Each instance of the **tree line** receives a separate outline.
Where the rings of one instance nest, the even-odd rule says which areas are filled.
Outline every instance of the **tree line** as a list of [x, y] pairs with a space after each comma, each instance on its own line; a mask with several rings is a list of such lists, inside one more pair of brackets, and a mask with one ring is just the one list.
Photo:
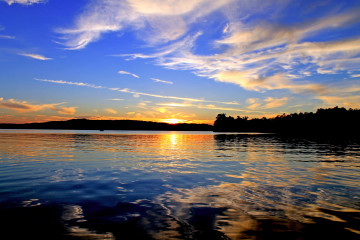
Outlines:
[[327, 135], [346, 135], [359, 136], [360, 132], [360, 109], [348, 109], [341, 107], [335, 107], [333, 108], [320, 108], [314, 113], [312, 112], [284, 114], [271, 118], [265, 118], [267, 117], [250, 119], [246, 116], [243, 117], [239, 116], [236, 117], [228, 116], [224, 113], [218, 114], [214, 123], [214, 132], [258, 132], [273, 133], [314, 135], [318, 134]]

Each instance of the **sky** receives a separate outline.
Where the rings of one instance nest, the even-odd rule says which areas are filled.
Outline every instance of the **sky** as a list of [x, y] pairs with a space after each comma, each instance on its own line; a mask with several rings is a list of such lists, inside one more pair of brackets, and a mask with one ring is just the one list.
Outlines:
[[130, 119], [176, 123], [212, 123], [220, 112], [231, 116], [270, 117], [285, 113], [312, 112], [319, 108], [335, 107], [360, 108], [360, 1], [314, 0], [94, 0], [0, 0], [0, 123], [20, 123], [65, 120], [76, 118], [99, 119]]

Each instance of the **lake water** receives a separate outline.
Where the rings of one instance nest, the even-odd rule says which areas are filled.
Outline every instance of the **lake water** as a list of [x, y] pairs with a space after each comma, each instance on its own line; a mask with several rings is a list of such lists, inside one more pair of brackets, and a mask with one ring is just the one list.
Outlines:
[[298, 239], [360, 239], [360, 144], [356, 141], [320, 141], [280, 137], [264, 134], [218, 134], [210, 132], [79, 131], [31, 130], [0, 130], [0, 226], [2, 236], [12, 236], [4, 239]]

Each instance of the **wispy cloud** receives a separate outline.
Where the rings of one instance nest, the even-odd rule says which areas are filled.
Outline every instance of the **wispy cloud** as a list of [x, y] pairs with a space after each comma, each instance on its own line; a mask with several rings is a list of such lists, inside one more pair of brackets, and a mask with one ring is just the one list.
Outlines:
[[173, 82], [172, 81], [168, 81], [162, 80], [155, 78], [151, 78], [153, 81], [167, 84], [173, 84]]
[[76, 107], [69, 107], [59, 106], [64, 104], [65, 103], [45, 104], [32, 104], [26, 101], [21, 101], [13, 99], [4, 100], [3, 98], [0, 98], [0, 108], [2, 108], [14, 110], [18, 112], [29, 112], [33, 111], [34, 112], [46, 109], [49, 109], [57, 112], [61, 114], [72, 115], [76, 112]]
[[[0, 39], [14, 39], [17, 37], [9, 35], [0, 34]], [[4, 28], [1, 24], [0, 27], [0, 31], [4, 31], [5, 30], [5, 26]]]
[[47, 60], [51, 60], [53, 58], [49, 58], [42, 55], [29, 53], [19, 53], [19, 55], [28, 57], [39, 60], [43, 60], [43, 61]]
[[[360, 41], [358, 37], [340, 38], [333, 40], [320, 41], [319, 36], [325, 32], [334, 31], [335, 33], [360, 22], [360, 18], [357, 9], [338, 13], [334, 11], [322, 15], [310, 22], [300, 21], [292, 25], [285, 26], [280, 23], [276, 23], [276, 14], [273, 23], [259, 22], [244, 22], [239, 18], [229, 16], [229, 23], [224, 28], [221, 39], [214, 40], [214, 45], [223, 50], [215, 54], [196, 54], [197, 42], [201, 34], [199, 33], [187, 36], [160, 49], [152, 54], [139, 53], [124, 55], [128, 60], [139, 58], [149, 59], [153, 58], [158, 65], [177, 70], [189, 70], [200, 76], [209, 78], [217, 81], [235, 84], [249, 91], [258, 91], [262, 92], [281, 89], [288, 90], [294, 93], [306, 93], [320, 96], [326, 94], [330, 90], [326, 84], [317, 82], [309, 77], [320, 74], [332, 75], [340, 73], [354, 76], [360, 66], [360, 60], [358, 56], [360, 52]], [[255, 12], [248, 11], [248, 17]], [[283, 8], [288, 3], [283, 2]], [[281, 5], [280, 1], [276, 3]]]
[[168, 103], [158, 103], [157, 105], [161, 106], [172, 107], [190, 107], [194, 106], [193, 104], [183, 103], [179, 103], [172, 102]]
[[114, 99], [109, 99], [107, 100], [118, 101], [123, 101], [125, 99], [116, 98], [112, 98]]
[[[212, 104], [208, 104], [206, 105], [198, 105], [195, 107], [202, 109], [203, 109], [220, 110], [225, 111], [242, 112], [249, 113], [250, 111], [245, 109], [230, 108], [217, 106]], [[260, 111], [259, 111], [252, 111], [250, 112], [264, 113]]]
[[194, 102], [204, 102], [217, 103], [231, 105], [239, 105], [239, 103], [234, 101], [230, 102], [218, 101], [201, 99], [197, 98], [191, 98], [172, 96], [163, 95], [148, 93], [140, 92], [132, 90], [128, 88], [110, 88], [102, 86], [100, 86], [88, 83], [78, 82], [74, 82], [59, 80], [54, 80], [44, 79], [34, 78], [34, 80], [45, 82], [60, 84], [74, 85], [83, 87], [98, 88], [106, 89], [123, 93], [127, 93], [131, 94], [136, 97], [143, 96], [158, 98], [170, 99], [187, 101]]
[[137, 75], [126, 71], [124, 71], [121, 70], [117, 72], [120, 74], [130, 75], [136, 78], [141, 78]]
[[216, 110], [229, 111], [234, 112], [253, 113], [261, 113], [266, 114], [267, 112], [251, 109], [251, 111], [247, 109], [233, 108], [219, 106], [212, 104], [204, 104], [184, 103], [177, 103], [172, 102], [168, 103], [159, 103], [156, 105], [161, 106], [168, 108], [183, 107], [187, 107], [203, 109]]
[[349, 96], [344, 95], [346, 96], [318, 96], [317, 98], [322, 100], [323, 102], [329, 106], [342, 106], [352, 108], [360, 108], [360, 96], [358, 95]]
[[15, 36], [5, 35], [1, 35], [0, 33], [0, 39], [15, 39], [16, 37]]
[[289, 98], [287, 97], [279, 98], [267, 97], [267, 98], [262, 100], [258, 98], [249, 98], [247, 101], [248, 104], [251, 104], [246, 108], [254, 110], [255, 109], [270, 109], [279, 107], [283, 106], [288, 102]]
[[113, 114], [117, 114], [117, 111], [113, 109], [109, 108], [105, 109], [106, 112]]
[[238, 72], [240, 71], [229, 71], [225, 72], [221, 72], [213, 76], [217, 81], [224, 82], [233, 83], [238, 85], [248, 90], [258, 91], [269, 90], [283, 89], [287, 89], [295, 93], [310, 93], [321, 94], [327, 91], [327, 87], [321, 84], [310, 83], [305, 81], [299, 82], [294, 81], [284, 74], [277, 74], [272, 76], [266, 77], [260, 77], [250, 71]]
[[136, 96], [145, 96], [159, 98], [171, 99], [187, 101], [194, 102], [209, 102], [225, 104], [233, 104], [237, 105], [240, 103], [234, 102], [226, 102], [209, 100], [193, 98], [178, 97], [174, 96], [169, 96], [156, 94], [140, 92], [134, 91], [130, 89], [126, 88], [122, 89], [116, 88], [110, 88], [108, 89], [120, 92], [128, 93], [132, 94]]
[[45, 79], [33, 78], [38, 81], [54, 83], [59, 84], [73, 85], [85, 87], [96, 88], [96, 89], [105, 88], [105, 87], [92, 84], [88, 83], [78, 82], [74, 82], [59, 80], [53, 80]]
[[[349, 78], [359, 76], [360, 58], [360, 41], [357, 35], [345, 38], [341, 31], [360, 23], [359, 4], [352, 8], [339, 9], [336, 3], [318, 15], [316, 6], [301, 6], [300, 13], [292, 23], [284, 24], [282, 10], [299, 4], [289, 1], [273, 0], [264, 2], [259, 0], [222, 0], [218, 1], [208, 0], [185, 0], [180, 2], [173, 0], [133, 0], [123, 1], [111, 0], [105, 1], [93, 0], [77, 19], [71, 28], [58, 30], [66, 38], [64, 45], [70, 49], [82, 49], [92, 42], [97, 41], [106, 33], [133, 30], [135, 34], [153, 53], [134, 53], [118, 55], [130, 61], [137, 58], [154, 59], [155, 64], [171, 69], [190, 71], [199, 76], [220, 82], [234, 84], [248, 91], [264, 92], [278, 90], [282, 90], [301, 95], [305, 93], [315, 97], [328, 96], [337, 91], [325, 82], [321, 82], [310, 77], [320, 74], [324, 75], [347, 74]], [[133, 94], [134, 97], [144, 96], [196, 102], [216, 103], [216, 101], [161, 95], [136, 91], [124, 88], [115, 91]], [[203, 48], [199, 45], [204, 34], [212, 33], [217, 30], [217, 38], [206, 44], [213, 47], [208, 53], [199, 54], [197, 50]], [[252, 107], [273, 108], [286, 102], [285, 97], [253, 104]], [[221, 16], [222, 27], [214, 29], [206, 28], [199, 20], [209, 21], [217, 15]], [[272, 21], [258, 21], [256, 15], [269, 16]], [[161, 83], [171, 84], [173, 82], [152, 78], [152, 80]], [[324, 33], [336, 37], [323, 40]], [[119, 71], [120, 74], [128, 74], [138, 78], [137, 75], [124, 71]], [[318, 17], [311, 16], [312, 21], [308, 21], [306, 14], [314, 14]], [[210, 53], [213, 49], [215, 53]]]
[[96, 0], [90, 3], [82, 14], [77, 19], [72, 28], [64, 29], [58, 29], [58, 32], [66, 36], [67, 40], [64, 44], [70, 49], [79, 49], [83, 48], [92, 42], [100, 39], [103, 34], [111, 32], [117, 32], [126, 28], [136, 30], [138, 38], [145, 41], [149, 44], [153, 44], [164, 43], [178, 39], [185, 35], [190, 28], [189, 26], [198, 19], [220, 9], [234, 0], [222, 0], [218, 1], [208, 0], [184, 0], [180, 2], [172, 0], [155, 1], [147, 0], [130, 0], [126, 1], [110, 0], [106, 1]]
[[45, 2], [45, 0], [2, 0], [8, 3], [10, 5], [14, 4], [15, 3], [25, 5], [31, 5], [33, 4]]

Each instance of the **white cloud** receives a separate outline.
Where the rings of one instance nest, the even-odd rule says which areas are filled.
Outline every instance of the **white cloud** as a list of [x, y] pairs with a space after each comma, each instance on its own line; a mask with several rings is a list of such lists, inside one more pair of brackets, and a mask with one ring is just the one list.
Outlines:
[[136, 78], [141, 78], [137, 75], [126, 71], [124, 71], [121, 70], [117, 72], [120, 74], [130, 75]]
[[40, 3], [45, 2], [45, 0], [2, 0], [8, 3], [10, 5], [14, 4], [14, 3], [26, 5], [30, 5]]
[[[230, 0], [185, 0], [181, 1], [171, 0], [109, 0], [105, 1], [94, 0], [86, 8], [82, 14], [78, 16], [74, 24], [71, 28], [57, 30], [65, 39], [64, 45], [70, 49], [80, 49], [86, 47], [89, 43], [99, 40], [105, 33], [133, 30], [138, 38], [146, 43], [147, 47], [156, 47], [153, 54], [136, 53], [119, 55], [130, 60], [138, 58], [155, 59], [155, 63], [164, 67], [177, 70], [188, 70], [200, 76], [209, 78], [219, 82], [235, 84], [247, 90], [262, 92], [276, 90], [287, 90], [293, 93], [300, 94], [306, 93], [318, 96], [326, 96], [335, 91], [331, 86], [314, 81], [310, 77], [316, 74], [324, 74], [329, 75], [344, 72], [349, 73], [356, 72], [360, 66], [360, 41], [357, 35], [352, 38], [336, 40], [326, 39], [322, 42], [316, 37], [332, 31], [342, 30], [360, 22], [359, 9], [342, 11], [338, 9], [320, 14], [311, 21], [306, 21], [306, 17], [295, 22], [284, 25], [281, 10], [294, 3], [290, 1]], [[218, 30], [220, 34], [217, 39], [212, 39], [213, 46], [218, 47], [216, 54], [197, 54], [198, 43], [202, 36], [213, 29], [205, 29], [203, 23], [217, 17], [214, 13], [219, 14], [222, 25]], [[144, 96], [196, 102], [217, 102], [198, 99], [169, 96], [140, 92], [134, 90], [117, 88], [116, 91], [132, 94], [135, 97]], [[269, 108], [284, 104], [288, 99], [280, 98], [249, 105], [254, 108], [258, 107]], [[271, 21], [254, 21], [257, 14], [271, 17]], [[152, 78], [156, 82], [171, 84], [173, 82]], [[127, 74], [139, 78], [135, 74], [125, 71], [119, 71], [118, 74]]]
[[37, 54], [25, 53], [19, 53], [19, 55], [28, 57], [39, 60], [43, 60], [43, 61], [47, 60], [51, 60], [53, 58], [49, 58], [42, 55]]
[[253, 26], [250, 25], [236, 24], [232, 29], [231, 35], [221, 40], [218, 40], [217, 43], [226, 45], [231, 47], [228, 51], [235, 51], [238, 53], [243, 53], [255, 50], [259, 50], [271, 48], [285, 44], [293, 44], [308, 37], [316, 34], [320, 31], [323, 31], [329, 29], [340, 28], [356, 22], [360, 22], [360, 18], [357, 11], [348, 11], [348, 12], [340, 14], [328, 16], [316, 19], [313, 22], [288, 26], [273, 24], [263, 23]]
[[[202, 34], [198, 32], [192, 35], [188, 34], [183, 38], [164, 47], [152, 54], [143, 54], [139, 53], [124, 55], [129, 60], [137, 58], [153, 58], [158, 65], [177, 70], [189, 70], [199, 76], [211, 78], [221, 82], [236, 84], [249, 91], [265, 91], [283, 89], [296, 93], [309, 93], [317, 95], [325, 95], [330, 89], [324, 84], [315, 82], [308, 77], [318, 74], [334, 74], [346, 72], [348, 73], [357, 71], [360, 66], [360, 39], [356, 37], [343, 39], [310, 42], [309, 37], [321, 35], [324, 31], [339, 30], [360, 22], [360, 18], [357, 11], [351, 10], [338, 14], [334, 13], [326, 14], [311, 22], [302, 22], [289, 26], [259, 22], [243, 23], [241, 19], [227, 15], [229, 22], [224, 28], [222, 39], [215, 40], [216, 45], [225, 50], [216, 54], [206, 54], [200, 55], [196, 54], [197, 41]], [[250, 11], [249, 16], [255, 13]], [[307, 81], [301, 80], [307, 77]]]
[[203, 2], [206, 2], [202, 0], [184, 0], [180, 2], [176, 0], [128, 0], [130, 6], [137, 12], [141, 13], [145, 15], [182, 15], [190, 12]]
[[167, 84], [173, 84], [173, 82], [172, 81], [168, 81], [162, 80], [155, 78], [151, 78], [153, 81]]
[[351, 77], [354, 78], [359, 78], [360, 76], [360, 74], [352, 74]]
[[186, 34], [190, 28], [190, 25], [196, 22], [199, 18], [207, 15], [221, 8], [234, 0], [220, 0], [216, 1], [210, 0], [185, 0], [181, 1], [169, 0], [126, 0], [128, 1], [110, 0], [105, 1], [99, 0], [94, 0], [87, 6], [85, 10], [77, 19], [73, 27], [68, 29], [57, 29], [58, 32], [65, 35], [68, 40], [63, 44], [70, 49], [79, 49], [83, 48], [91, 42], [99, 40], [102, 34], [113, 32], [117, 32], [123, 30], [124, 28], [136, 30], [138, 38], [150, 44], [164, 43], [178, 39]]

